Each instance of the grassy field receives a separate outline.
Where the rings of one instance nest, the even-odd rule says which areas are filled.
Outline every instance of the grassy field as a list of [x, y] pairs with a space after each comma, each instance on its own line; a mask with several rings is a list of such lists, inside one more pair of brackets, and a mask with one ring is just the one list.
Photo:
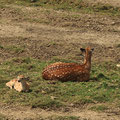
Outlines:
[[[52, 63], [60, 61], [63, 62], [73, 62], [78, 63], [81, 58], [75, 54], [79, 53], [78, 46], [84, 46], [84, 42], [82, 43], [77, 41], [78, 40], [77, 36], [83, 35], [88, 29], [96, 31], [102, 30], [100, 32], [107, 35], [111, 34], [115, 35], [119, 34], [120, 30], [114, 28], [119, 24], [119, 22], [113, 23], [109, 16], [112, 16], [113, 20], [115, 17], [119, 18], [120, 14], [120, 8], [111, 6], [107, 4], [96, 4], [94, 5], [84, 2], [84, 0], [70, 0], [66, 1], [60, 0], [36, 0], [34, 3], [29, 0], [0, 0], [0, 7], [2, 11], [0, 14], [3, 14], [3, 19], [0, 20], [0, 25], [7, 27], [3, 31], [0, 35], [6, 35], [5, 37], [0, 37], [0, 52], [2, 51], [0, 62], [0, 103], [4, 103], [10, 105], [30, 106], [32, 108], [41, 108], [45, 110], [61, 111], [65, 111], [71, 109], [77, 108], [78, 109], [85, 108], [89, 110], [100, 112], [108, 111], [112, 109], [120, 108], [120, 67], [116, 66], [119, 60], [119, 55], [113, 55], [119, 51], [120, 47], [120, 43], [108, 48], [104, 45], [100, 47], [100, 45], [94, 44], [96, 51], [92, 65], [90, 81], [88, 82], [73, 82], [47, 81], [43, 79], [41, 75], [43, 68]], [[29, 82], [30, 86], [30, 92], [23, 92], [19, 93], [13, 89], [9, 89], [5, 84], [10, 80], [22, 74], [30, 78]], [[78, 116], [51, 116], [47, 119], [54, 120], [78, 120]], [[82, 13], [86, 13], [88, 15], [92, 14], [96, 15], [103, 15], [105, 19], [104, 19], [99, 22], [99, 18], [95, 20], [92, 15], [90, 19], [93, 19], [90, 21], [88, 16], [87, 21], [82, 21]], [[68, 36], [67, 40], [70, 40], [75, 37], [75, 41], [70, 42], [67, 43], [65, 38], [61, 43], [62, 36]], [[75, 29], [74, 33], [77, 32], [77, 35], [68, 37], [73, 33], [66, 27], [70, 27]], [[42, 60], [42, 55], [45, 51], [50, 59]], [[92, 38], [96, 40], [93, 35], [93, 34], [85, 39], [85, 35], [83, 38], [88, 42]], [[61, 34], [60, 39], [54, 38], [55, 34], [54, 33]], [[41, 9], [36, 9], [32, 12], [32, 8], [45, 8], [45, 10]], [[63, 23], [63, 21], [68, 23], [62, 25], [57, 24], [58, 22]], [[65, 28], [65, 31], [59, 30], [58, 27]], [[0, 114], [0, 119], [5, 119], [3, 115]], [[3, 21], [9, 18], [6, 25]], [[87, 22], [89, 26], [81, 26]], [[99, 63], [99, 59], [102, 59], [103, 54], [103, 61]], [[104, 22], [108, 16], [108, 22], [104, 23]], [[6, 34], [4, 31], [8, 31], [8, 37]], [[101, 37], [101, 34], [97, 34], [96, 36]], [[58, 50], [62, 48], [59, 46], [63, 46], [62, 51]], [[106, 41], [109, 38], [103, 37]], [[101, 29], [96, 29], [99, 25]], [[27, 31], [28, 36], [26, 36], [25, 31]], [[60, 16], [58, 21], [55, 19]], [[111, 26], [115, 29], [110, 30]], [[68, 34], [63, 34], [64, 32], [68, 32]], [[53, 39], [54, 41], [49, 41], [49, 39]], [[41, 54], [36, 54], [37, 52], [41, 52]], [[62, 56], [61, 52], [66, 54]], [[87, 18], [85, 15], [83, 19]], [[45, 26], [40, 27], [41, 24]], [[66, 14], [69, 13], [75, 13], [73, 14]], [[26, 9], [23, 9], [25, 5]], [[53, 11], [61, 11], [59, 12], [55, 12]], [[49, 28], [51, 24], [52, 28]], [[22, 28], [19, 31], [18, 28]], [[18, 32], [14, 31], [18, 29]], [[52, 29], [53, 31], [52, 35], [51, 34]], [[50, 53], [51, 50], [54, 53]], [[81, 22], [78, 26], [79, 21]], [[50, 12], [52, 14], [49, 16]], [[23, 21], [25, 23], [22, 25]], [[27, 26], [24, 28], [25, 24]], [[11, 28], [13, 28], [13, 33]], [[8, 43], [6, 46], [6, 41]], [[41, 46], [36, 46], [39, 44]], [[112, 52], [113, 50], [117, 52]], [[60, 58], [57, 56], [59, 54]], [[74, 45], [75, 47], [75, 52], [74, 49]], [[105, 53], [108, 52], [108, 55]], [[48, 28], [46, 27], [48, 24]], [[82, 40], [82, 36], [80, 39]], [[68, 48], [65, 46], [69, 46]]]
[[109, 15], [120, 16], [120, 9], [119, 7], [115, 7], [111, 5], [107, 4], [101, 4], [101, 3], [90, 5], [92, 4], [89, 4], [83, 0], [66, 0], [68, 1], [60, 0], [34, 0], [34, 2], [31, 2], [31, 0], [24, 0], [26, 1], [22, 0], [1, 0], [0, 3], [1, 4], [0, 7], [1, 7], [7, 4], [25, 5], [26, 6], [40, 7], [51, 8], [57, 10], [64, 10], [77, 12], [90, 13], [96, 13], [105, 14]]
[[[55, 62], [55, 60], [48, 62], [48, 63], [33, 59], [29, 58], [17, 58], [9, 61], [6, 61], [0, 65], [0, 92], [1, 96], [0, 97], [0, 101], [7, 103], [15, 104], [28, 105], [32, 107], [33, 108], [39, 107], [45, 109], [53, 109], [53, 110], [62, 108], [71, 107], [82, 107], [85, 105], [99, 103], [107, 103], [104, 107], [100, 106], [96, 107], [97, 106], [90, 108], [93, 110], [106, 110], [106, 109], [111, 107], [110, 104], [114, 105], [115, 106], [120, 106], [120, 82], [119, 84], [120, 73], [119, 75], [120, 68], [117, 68], [115, 64], [109, 63], [102, 63], [98, 65], [93, 65], [92, 67], [91, 76], [91, 80], [88, 82], [61, 82], [57, 81], [52, 83], [53, 82], [43, 80], [41, 76], [42, 69], [47, 65], [51, 63]], [[5, 83], [17, 76], [21, 74], [23, 74], [30, 77], [30, 81], [29, 81], [31, 88], [30, 87], [30, 92], [26, 93], [22, 92], [23, 93], [18, 93], [18, 92], [14, 90], [10, 90], [9, 88], [5, 87]], [[59, 61], [63, 61], [65, 60], [61, 60]], [[109, 105], [108, 107], [107, 104]]]

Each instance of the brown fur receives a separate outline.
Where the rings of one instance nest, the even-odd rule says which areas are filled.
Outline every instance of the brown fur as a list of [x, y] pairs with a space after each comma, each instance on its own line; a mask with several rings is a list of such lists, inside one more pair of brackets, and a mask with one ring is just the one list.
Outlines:
[[60, 62], [54, 63], [48, 66], [44, 69], [42, 73], [42, 77], [46, 80], [54, 80], [56, 79], [62, 81], [88, 81], [90, 77], [91, 63], [92, 49], [89, 47], [85, 48], [87, 49], [81, 49], [85, 51], [85, 55], [84, 64], [81, 65], [76, 63], [64, 63]]

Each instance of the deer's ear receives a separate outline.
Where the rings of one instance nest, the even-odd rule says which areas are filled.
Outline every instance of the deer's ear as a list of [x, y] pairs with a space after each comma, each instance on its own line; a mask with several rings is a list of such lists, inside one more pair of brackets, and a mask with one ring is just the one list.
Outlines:
[[85, 52], [85, 49], [84, 48], [80, 48], [81, 51], [84, 52]]
[[94, 51], [94, 48], [92, 48], [91, 51]]

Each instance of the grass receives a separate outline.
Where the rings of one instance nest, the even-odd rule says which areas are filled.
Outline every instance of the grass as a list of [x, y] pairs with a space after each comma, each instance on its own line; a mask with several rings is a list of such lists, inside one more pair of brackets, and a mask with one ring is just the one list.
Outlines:
[[104, 105], [97, 105], [99, 106], [94, 106], [89, 109], [95, 111], [100, 111], [98, 112], [102, 111], [102, 112], [109, 109], [108, 108], [108, 107]]
[[0, 49], [4, 49], [5, 48], [1, 45], [0, 44]]
[[[74, 107], [80, 107], [88, 104], [101, 103], [107, 103], [112, 104], [110, 103], [115, 103], [115, 105], [120, 107], [120, 73], [119, 75], [120, 68], [117, 68], [115, 64], [113, 63], [102, 63], [98, 65], [96, 65], [96, 64], [92, 66], [91, 77], [91, 81], [78, 83], [79, 82], [65, 82], [63, 83], [58, 81], [54, 84], [53, 84], [48, 81], [43, 80], [41, 74], [44, 67], [49, 64], [60, 60], [59, 59], [55, 59], [51, 61], [47, 62], [37, 60], [30, 58], [15, 58], [8, 61], [3, 62], [0, 66], [0, 102], [15, 104], [28, 105], [32, 107], [33, 108], [40, 107], [38, 108], [49, 109], [58, 109], [67, 107], [71, 105]], [[111, 15], [120, 15], [120, 8], [107, 5], [98, 4], [98, 5], [91, 6], [86, 3], [83, 2], [83, 0], [74, 0], [76, 1], [71, 0], [64, 2], [66, 1], [61, 0], [55, 1], [57, 0], [38, 0], [34, 3], [31, 3], [30, 0], [22, 1], [24, 0], [1, 0], [0, 3], [0, 8], [4, 8], [7, 4], [13, 4], [29, 6], [35, 7], [39, 7], [52, 8], [56, 10], [62, 10], [79, 12], [92, 13], [97, 13]], [[30, 77], [30, 81], [31, 91], [27, 93], [19, 93], [15, 90], [11, 90], [5, 86], [5, 83], [14, 78], [19, 74], [23, 74]], [[0, 49], [3, 49], [8, 51], [12, 53], [21, 53], [25, 51], [25, 47], [23, 46], [16, 46], [12, 45], [8, 46], [4, 46], [0, 45]], [[42, 23], [48, 23], [51, 21], [47, 20], [29, 19], [29, 17], [28, 16], [28, 20], [32, 22], [34, 21]], [[100, 110], [98, 109], [104, 110], [104, 107], [99, 106], [97, 107], [93, 107], [93, 109]], [[61, 60], [59, 61], [65, 62], [74, 62], [76, 61]], [[50, 42], [49, 46], [57, 44], [55, 42]], [[15, 12], [20, 12], [20, 8], [14, 8], [18, 11]], [[47, 14], [49, 14], [50, 10], [46, 10]], [[76, 15], [77, 16], [73, 16], [74, 18], [81, 17]], [[69, 16], [65, 16], [65, 18], [69, 19]], [[117, 47], [120, 47], [119, 43]]]
[[0, 3], [1, 4], [0, 7], [2, 8], [4, 5], [9, 4], [26, 5], [24, 6], [40, 7], [51, 8], [57, 10], [62, 10], [73, 11], [77, 12], [90, 13], [95, 13], [106, 14], [112, 16], [110, 15], [115, 16], [120, 16], [120, 7], [116, 7], [106, 4], [102, 4], [98, 3], [100, 4], [91, 5], [86, 2], [83, 1], [85, 0], [66, 0], [68, 1], [60, 0], [36, 0], [36, 2], [31, 2], [31, 0], [24, 0], [26, 1], [20, 0], [1, 0]]
[[[80, 120], [80, 117], [72, 116], [61, 116], [53, 115], [45, 118], [39, 117], [35, 119], [37, 120]], [[86, 119], [81, 119], [84, 120], [88, 120]], [[24, 119], [27, 120], [29, 119]]]
[[15, 53], [21, 53], [25, 51], [25, 46], [10, 46], [8, 47], [7, 48], [7, 49]]
[[[120, 81], [119, 83], [120, 73], [119, 75], [120, 68], [118, 68], [112, 63], [106, 63], [98, 65], [94, 65], [92, 66], [91, 77], [92, 80], [88, 82], [60, 82], [58, 81], [53, 84], [49, 81], [46, 81], [42, 79], [41, 73], [44, 67], [49, 64], [55, 62], [55, 60], [54, 60], [47, 62], [37, 60], [30, 58], [14, 58], [14, 59], [7, 61], [3, 62], [0, 66], [0, 94], [1, 94], [0, 98], [0, 102], [15, 104], [28, 105], [32, 107], [33, 108], [40, 107], [38, 108], [49, 109], [54, 109], [54, 110], [58, 109], [65, 108], [71, 105], [75, 107], [81, 107], [85, 105], [97, 103], [115, 103], [115, 105], [119, 105], [117, 104], [120, 103]], [[31, 88], [30, 92], [26, 93], [22, 92], [23, 93], [18, 93], [17, 91], [13, 90], [11, 90], [5, 86], [5, 83], [14, 78], [19, 74], [23, 74], [30, 77], [30, 81], [29, 81]]]
[[22, 46], [17, 46], [11, 45], [13, 46], [9, 46], [5, 47], [6, 50], [11, 52], [14, 53], [21, 53], [25, 51], [25, 47], [24, 46], [20, 47]]
[[0, 49], [5, 49], [3, 50], [8, 51], [14, 54], [15, 53], [23, 53], [25, 50], [25, 46], [17, 46], [13, 45], [5, 46], [0, 45]]
[[52, 117], [48, 117], [47, 119], [52, 120], [79, 120], [79, 117], [73, 116], [50, 116]]

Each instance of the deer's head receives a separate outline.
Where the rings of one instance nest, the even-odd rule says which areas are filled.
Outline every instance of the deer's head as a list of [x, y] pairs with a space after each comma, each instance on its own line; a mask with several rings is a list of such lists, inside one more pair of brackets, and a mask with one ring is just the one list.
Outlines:
[[23, 75], [19, 75], [17, 78], [19, 83], [20, 82], [21, 82], [29, 80], [29, 78], [27, 78]]
[[80, 48], [81, 52], [87, 54], [92, 55], [92, 53], [94, 50], [94, 48], [86, 47], [88, 48]]

